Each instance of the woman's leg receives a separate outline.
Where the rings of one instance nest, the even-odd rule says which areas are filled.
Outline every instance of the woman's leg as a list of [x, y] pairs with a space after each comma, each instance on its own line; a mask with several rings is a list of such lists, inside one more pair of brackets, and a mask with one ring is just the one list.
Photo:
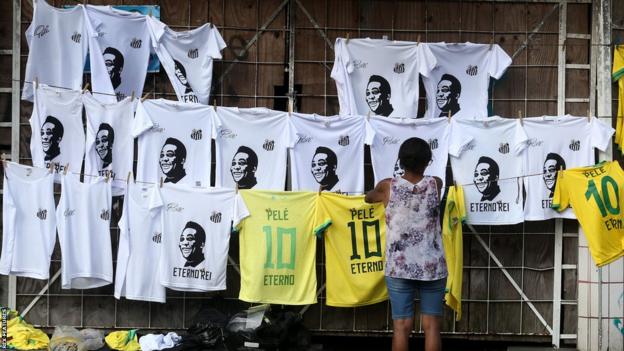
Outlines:
[[418, 281], [420, 300], [421, 298], [421, 307], [422, 327], [425, 334], [425, 351], [441, 351], [441, 338], [440, 334], [442, 321], [444, 296], [446, 283], [446, 278], [437, 280], [431, 281]]
[[414, 312], [415, 281], [406, 279], [386, 277], [386, 282], [390, 299], [392, 312], [393, 326], [392, 351], [408, 351], [409, 336], [413, 328]]

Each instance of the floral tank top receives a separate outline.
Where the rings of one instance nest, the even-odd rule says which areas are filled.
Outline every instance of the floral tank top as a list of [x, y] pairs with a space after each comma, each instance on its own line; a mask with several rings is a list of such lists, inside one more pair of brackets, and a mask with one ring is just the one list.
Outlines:
[[386, 260], [385, 275], [390, 277], [426, 281], [441, 279], [447, 276], [447, 267], [443, 248], [439, 215], [439, 198], [435, 178], [426, 176], [415, 185], [401, 177], [391, 179], [390, 197], [386, 210]]

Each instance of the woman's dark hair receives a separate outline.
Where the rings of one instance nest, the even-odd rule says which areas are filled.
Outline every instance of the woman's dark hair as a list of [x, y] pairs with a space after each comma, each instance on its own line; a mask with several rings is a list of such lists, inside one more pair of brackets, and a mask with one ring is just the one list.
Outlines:
[[414, 172], [424, 171], [424, 170], [429, 164], [432, 158], [432, 154], [431, 149], [428, 143], [422, 139], [414, 137], [406, 140], [401, 144], [398, 156], [400, 165], [404, 170]]

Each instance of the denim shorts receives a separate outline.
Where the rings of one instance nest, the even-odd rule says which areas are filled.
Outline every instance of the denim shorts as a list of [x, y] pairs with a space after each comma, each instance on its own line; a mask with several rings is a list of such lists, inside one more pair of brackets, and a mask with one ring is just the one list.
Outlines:
[[420, 299], [420, 313], [425, 315], [442, 316], [443, 312], [443, 304], [447, 277], [437, 280], [429, 281], [415, 280], [396, 278], [386, 276], [385, 278], [391, 303], [392, 315], [392, 320], [414, 318], [414, 300], [417, 295]]

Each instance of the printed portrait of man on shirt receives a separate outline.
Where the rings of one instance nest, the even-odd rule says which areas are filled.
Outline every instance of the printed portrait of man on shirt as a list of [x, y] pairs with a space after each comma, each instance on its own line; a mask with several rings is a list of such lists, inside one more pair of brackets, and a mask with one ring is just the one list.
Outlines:
[[105, 169], [112, 165], [113, 153], [114, 131], [110, 125], [106, 123], [102, 123], [99, 127], [95, 139], [95, 149], [102, 162], [102, 166], [101, 169]]
[[186, 161], [187, 153], [186, 148], [183, 143], [177, 139], [169, 137], [165, 142], [161, 150], [159, 163], [162, 171], [165, 176], [164, 182], [176, 183], [186, 176], [186, 170], [183, 168]]
[[566, 165], [564, 159], [559, 155], [555, 153], [548, 153], [544, 162], [543, 169], [543, 179], [546, 186], [549, 191], [549, 198], [553, 197], [556, 185], [557, 177], [557, 171], [561, 169], [566, 170]]
[[391, 94], [391, 88], [389, 82], [381, 76], [377, 75], [372, 75], [369, 79], [366, 89], [366, 101], [373, 114], [388, 117], [393, 111], [393, 107], [390, 102]]
[[257, 184], [257, 180], [255, 174], [257, 170], [258, 162], [257, 154], [250, 148], [246, 146], [240, 146], [237, 150], [232, 160], [230, 169], [234, 182], [238, 184], [239, 189], [251, 189]]
[[458, 79], [452, 75], [448, 74], [443, 74], [437, 86], [436, 95], [436, 103], [440, 112], [439, 117], [448, 117], [450, 112], [451, 116], [455, 115], [460, 109], [459, 100], [461, 93], [461, 85]]
[[45, 153], [44, 160], [49, 161], [53, 160], [61, 154], [60, 143], [63, 137], [64, 133], [64, 128], [61, 122], [56, 118], [52, 116], [47, 116], [40, 130], [42, 145], [43, 152]]
[[197, 223], [189, 220], [180, 234], [179, 246], [182, 256], [186, 260], [185, 267], [196, 267], [204, 261], [205, 257], [203, 251], [204, 245], [205, 247], [206, 235], [204, 229]]
[[315, 180], [319, 183], [323, 190], [332, 190], [339, 180], [339, 179], [336, 173], [337, 167], [337, 156], [332, 150], [324, 146], [320, 146], [315, 151], [311, 164], [311, 172]]
[[184, 102], [199, 102], [198, 98], [195, 95], [187, 78], [186, 70], [182, 64], [178, 61], [174, 59], [174, 69], [175, 75], [180, 83], [185, 87], [184, 98]]
[[123, 70], [124, 64], [124, 57], [120, 51], [112, 47], [108, 47], [104, 50], [103, 54], [105, 65], [111, 81], [113, 89], [117, 89], [121, 83], [121, 74]]
[[395, 177], [395, 178], [403, 176], [405, 173], [404, 169], [403, 168], [400, 163], [400, 161], [397, 157], [397, 159], [394, 166], [393, 177]]
[[479, 159], [475, 168], [473, 181], [478, 191], [482, 194], [481, 201], [493, 201], [500, 192], [500, 188], [498, 184], [499, 176], [500, 173], [498, 164], [492, 159], [483, 155]]

